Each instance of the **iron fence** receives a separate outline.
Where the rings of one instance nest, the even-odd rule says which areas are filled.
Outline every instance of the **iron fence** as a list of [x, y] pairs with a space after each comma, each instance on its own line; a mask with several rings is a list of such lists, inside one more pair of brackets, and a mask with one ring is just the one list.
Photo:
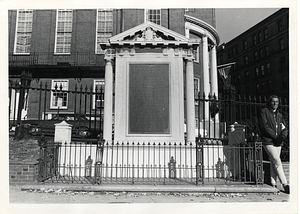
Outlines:
[[27, 77], [28, 81], [10, 81], [9, 86], [9, 120], [10, 130], [14, 127], [18, 127], [23, 124], [28, 124], [30, 128], [29, 132], [33, 135], [45, 135], [54, 136], [54, 124], [58, 123], [64, 120], [73, 126], [72, 129], [72, 136], [79, 137], [98, 138], [102, 136], [103, 124], [104, 94], [104, 85], [94, 87], [93, 85], [89, 86], [85, 85], [74, 86], [73, 90], [67, 90], [63, 89], [62, 85], [57, 84], [53, 87], [47, 82], [40, 81], [38, 87], [30, 87], [30, 77]]
[[216, 139], [211, 141], [207, 140], [201, 140], [196, 143], [164, 142], [122, 142], [84, 141], [74, 141], [70, 143], [58, 143], [50, 141], [41, 141], [40, 146], [39, 177], [39, 181], [48, 182], [77, 183], [86, 183], [99, 184], [103, 183], [126, 184], [139, 184], [166, 185], [170, 184], [177, 185], [192, 184], [196, 185], [215, 184], [254, 184], [258, 185], [263, 183], [262, 164], [262, 150], [261, 143], [257, 142], [250, 145], [229, 145]]
[[[257, 128], [257, 115], [260, 109], [265, 106], [266, 98], [253, 99], [237, 98], [231, 94], [218, 97], [201, 95], [199, 94], [195, 100], [197, 112], [197, 122], [196, 143], [178, 142], [119, 142], [115, 141], [107, 142], [80, 139], [76, 141], [72, 137], [72, 142], [68, 144], [40, 140], [39, 181], [73, 182], [108, 183], [128, 183], [133, 184], [137, 183], [158, 184], [201, 184], [210, 183], [225, 184], [229, 182], [263, 184], [262, 167], [262, 148], [256, 137], [259, 132]], [[54, 124], [64, 120], [73, 125], [73, 136], [86, 137], [101, 139], [103, 125], [103, 110], [104, 92], [102, 87], [75, 86], [73, 90], [65, 90], [60, 86], [50, 87], [41, 81], [39, 87], [30, 87], [31, 77], [25, 73], [20, 82], [10, 82], [9, 91], [10, 102], [9, 107], [10, 125], [30, 124], [32, 134], [54, 135]], [[227, 132], [227, 127], [235, 122], [244, 125], [246, 141], [235, 144], [228, 143]], [[63, 97], [67, 97], [70, 113], [65, 115], [59, 107], [53, 110], [49, 108], [54, 93], [59, 94]], [[281, 105], [281, 110], [288, 123], [288, 105]]]
[[46, 140], [42, 138], [40, 142], [39, 174], [38, 179], [39, 182], [49, 182], [72, 183], [90, 183], [94, 184], [97, 183], [101, 184], [101, 174], [100, 167], [103, 145], [100, 141], [94, 140], [85, 140], [75, 141], [68, 143], [60, 143]]
[[[219, 98], [214, 95], [208, 95], [199, 93], [196, 97], [195, 101], [196, 105], [197, 128], [196, 133], [197, 137], [202, 138], [219, 138], [221, 139], [226, 137], [227, 129], [228, 126], [236, 122], [241, 125], [245, 125], [245, 132], [246, 138], [251, 141], [253, 136], [259, 137], [260, 133], [258, 126], [258, 114], [262, 108], [266, 107], [267, 97], [236, 96], [233, 92], [223, 93]], [[289, 106], [287, 100], [280, 100], [279, 110], [283, 115], [288, 128], [289, 122]]]
[[104, 146], [103, 161], [102, 170], [103, 182], [110, 183], [127, 183], [134, 184], [138, 183], [159, 184], [174, 184], [195, 183], [195, 145], [190, 143], [172, 142], [106, 142]]
[[224, 141], [223, 142], [218, 139], [201, 140], [196, 142], [197, 158], [197, 184], [211, 183], [220, 184], [236, 184], [240, 183], [261, 185], [264, 181], [263, 178], [262, 155], [262, 142], [252, 142], [248, 144], [235, 144], [231, 145]]

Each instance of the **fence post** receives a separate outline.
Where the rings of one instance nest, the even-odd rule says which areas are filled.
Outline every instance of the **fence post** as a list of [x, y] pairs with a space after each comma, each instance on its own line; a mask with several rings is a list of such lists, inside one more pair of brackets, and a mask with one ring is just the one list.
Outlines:
[[17, 116], [17, 123], [16, 136], [19, 136], [21, 128], [20, 129], [21, 123], [21, 117], [22, 111], [24, 108], [25, 92], [25, 90], [29, 90], [29, 88], [31, 81], [32, 78], [31, 73], [24, 71], [21, 74], [20, 87], [20, 91], [18, 107]]
[[38, 164], [39, 164], [38, 181], [41, 182], [45, 180], [46, 180], [46, 162], [45, 164], [46, 159], [45, 157], [47, 148], [47, 144], [45, 140], [44, 136], [41, 136], [41, 137], [38, 142], [40, 148], [39, 155]]
[[256, 185], [263, 185], [264, 181], [263, 170], [263, 166], [262, 149], [262, 142], [254, 142], [254, 149], [255, 167], [255, 179]]
[[228, 136], [228, 143], [230, 147], [229, 150], [230, 151], [229, 168], [234, 178], [235, 179], [239, 179], [239, 181], [242, 177], [242, 170], [243, 172], [245, 166], [243, 165], [244, 161], [243, 161], [245, 157], [242, 150], [242, 146], [245, 145], [245, 125], [241, 125], [236, 122], [233, 124], [228, 126], [227, 130]]
[[64, 121], [60, 122], [62, 123], [53, 124], [55, 125], [55, 131], [54, 142], [63, 142], [69, 144], [71, 142], [72, 126], [72, 125], [67, 123]]
[[198, 137], [198, 140], [196, 142], [196, 185], [200, 184], [199, 183], [199, 180], [203, 185], [204, 183], [204, 174], [203, 157], [203, 145]]

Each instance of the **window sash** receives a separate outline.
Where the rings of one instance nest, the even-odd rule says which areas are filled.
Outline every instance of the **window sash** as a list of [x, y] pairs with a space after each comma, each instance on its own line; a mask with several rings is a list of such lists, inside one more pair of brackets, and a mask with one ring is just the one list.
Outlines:
[[102, 107], [103, 109], [104, 107], [104, 98], [105, 80], [103, 79], [99, 80], [94, 80], [94, 86], [93, 90], [95, 94], [93, 96], [93, 109]]
[[264, 75], [265, 73], [264, 65], [261, 65], [261, 75]]
[[255, 69], [255, 73], [256, 77], [259, 77], [259, 68], [257, 66]]
[[253, 37], [253, 42], [255, 46], [257, 43], [257, 36], [255, 34]]
[[266, 64], [267, 72], [267, 73], [271, 73], [271, 67], [270, 63], [268, 63]]
[[284, 40], [282, 39], [279, 40], [280, 44], [280, 48], [281, 50], [284, 49]]
[[159, 9], [146, 9], [146, 21], [149, 21], [159, 25], [161, 25], [161, 10]]
[[262, 42], [263, 36], [262, 38], [262, 33], [260, 31], [258, 35], [259, 35], [259, 42]]
[[69, 54], [71, 51], [71, 46], [72, 28], [73, 14], [73, 10], [69, 9], [60, 9], [58, 10], [57, 11], [56, 30], [56, 38], [55, 53], [59, 53], [62, 54], [64, 53]]
[[17, 14], [16, 31], [15, 41], [14, 52], [16, 54], [28, 54], [30, 53], [31, 41], [32, 28], [33, 16], [33, 10], [31, 9], [20, 9]]
[[244, 42], [244, 50], [247, 50], [248, 48], [248, 43], [246, 39]]
[[269, 54], [269, 47], [267, 46], [266, 45], [265, 50], [266, 56], [270, 55]]
[[255, 60], [258, 60], [258, 52], [256, 51], [255, 50], [254, 55]]
[[264, 32], [264, 38], [267, 39], [268, 37], [268, 29], [265, 29]]
[[113, 33], [113, 10], [111, 9], [98, 9], [97, 11], [96, 34], [96, 46], [95, 50], [96, 54], [104, 54], [104, 50], [102, 49], [101, 48], [100, 43], [103, 42], [107, 42], [110, 37], [112, 37]]
[[248, 65], [249, 60], [248, 62], [248, 56], [245, 56], [245, 65]]
[[51, 89], [54, 90], [56, 90], [51, 92], [51, 101], [50, 108], [57, 108], [66, 109], [68, 106], [68, 94], [67, 90], [68, 90], [69, 81], [67, 80], [52, 80], [52, 84]]
[[196, 50], [193, 50], [194, 60], [196, 62], [200, 62], [199, 59], [199, 48], [198, 46]]
[[[198, 99], [198, 94], [200, 90], [200, 79], [198, 78], [194, 78], [194, 95], [195, 99]], [[198, 105], [198, 102], [196, 102], [196, 105]]]

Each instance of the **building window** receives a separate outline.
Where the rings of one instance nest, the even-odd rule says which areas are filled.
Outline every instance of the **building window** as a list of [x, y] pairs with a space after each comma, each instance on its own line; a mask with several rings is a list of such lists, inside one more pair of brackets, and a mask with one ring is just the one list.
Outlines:
[[93, 109], [98, 108], [104, 108], [104, 87], [105, 83], [104, 79], [100, 79], [102, 80], [94, 80], [94, 90], [95, 94], [93, 98], [93, 104], [94, 102]]
[[255, 60], [258, 60], [258, 52], [256, 51], [255, 50], [254, 55]]
[[260, 94], [260, 84], [258, 82], [256, 85], [256, 94]]
[[70, 54], [71, 46], [72, 27], [73, 11], [69, 9], [58, 9], [57, 12], [56, 26], [55, 53], [58, 54]]
[[255, 76], [258, 77], [259, 77], [259, 68], [257, 66], [255, 69]]
[[260, 49], [260, 58], [263, 58], [264, 57], [264, 53], [263, 49]]
[[245, 81], [248, 81], [249, 79], [249, 73], [248, 69], [245, 73]]
[[248, 43], [246, 39], [244, 42], [244, 50], [247, 50], [248, 48]]
[[263, 38], [262, 36], [262, 32], [259, 32], [258, 36], [259, 38], [259, 42], [262, 42]]
[[280, 58], [280, 68], [284, 68], [285, 66], [285, 57], [284, 56]]
[[246, 66], [247, 65], [249, 64], [248, 56], [245, 56], [244, 61]]
[[280, 39], [279, 42], [280, 49], [283, 50], [284, 48], [284, 40], [282, 39]]
[[282, 79], [282, 89], [284, 89], [288, 88], [288, 81], [287, 76], [283, 76]]
[[265, 69], [264, 65], [261, 65], [261, 74], [262, 76], [265, 75]]
[[33, 11], [31, 10], [20, 9], [17, 14], [16, 31], [16, 33], [14, 51], [15, 54], [30, 54], [31, 40], [32, 29]]
[[191, 12], [195, 11], [195, 8], [185, 8], [185, 12]]
[[271, 67], [269, 61], [266, 65], [267, 73], [270, 74], [271, 72]]
[[283, 22], [284, 21], [280, 20], [278, 22], [278, 30], [279, 32], [283, 30]]
[[66, 109], [68, 104], [68, 93], [67, 93], [69, 82], [68, 80], [52, 80], [52, 84], [51, 89], [55, 91], [52, 91], [51, 94], [51, 102], [50, 107], [53, 108], [57, 108]]
[[257, 36], [255, 34], [253, 37], [253, 44], [256, 45], [257, 43]]
[[104, 50], [101, 49], [100, 44], [102, 42], [107, 42], [110, 37], [112, 37], [113, 31], [113, 10], [111, 9], [98, 9], [97, 12], [97, 17], [96, 30], [97, 28], [96, 37], [96, 54], [104, 54]]
[[145, 20], [148, 21], [150, 21], [156, 24], [160, 25], [161, 23], [161, 10], [159, 9], [146, 9], [145, 12], [145, 18], [146, 16]]
[[270, 80], [268, 80], [267, 85], [267, 90], [268, 92], [272, 92], [272, 81]]
[[266, 93], [266, 85], [264, 81], [262, 84], [262, 93]]
[[198, 94], [200, 90], [200, 79], [198, 78], [194, 78], [194, 95], [196, 100], [198, 98]]
[[196, 50], [193, 50], [194, 60], [194, 62], [199, 62], [197, 63], [201, 62], [199, 60], [199, 48], [198, 46]]
[[269, 56], [269, 47], [267, 45], [265, 48], [265, 52], [266, 56]]
[[267, 39], [268, 37], [268, 31], [267, 27], [264, 31], [264, 39]]

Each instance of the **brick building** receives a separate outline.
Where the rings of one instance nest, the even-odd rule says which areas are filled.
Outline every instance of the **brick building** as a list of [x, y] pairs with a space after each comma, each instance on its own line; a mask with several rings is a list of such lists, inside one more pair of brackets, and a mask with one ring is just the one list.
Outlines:
[[[217, 51], [218, 65], [231, 63], [235, 63], [231, 68], [230, 72], [231, 84], [236, 88], [236, 94], [243, 96], [264, 96], [268, 97], [272, 94], [276, 94], [288, 102], [289, 98], [289, 8], [282, 8], [235, 38], [228, 42], [219, 46]], [[223, 87], [223, 81], [219, 80], [219, 84], [220, 91]]]

